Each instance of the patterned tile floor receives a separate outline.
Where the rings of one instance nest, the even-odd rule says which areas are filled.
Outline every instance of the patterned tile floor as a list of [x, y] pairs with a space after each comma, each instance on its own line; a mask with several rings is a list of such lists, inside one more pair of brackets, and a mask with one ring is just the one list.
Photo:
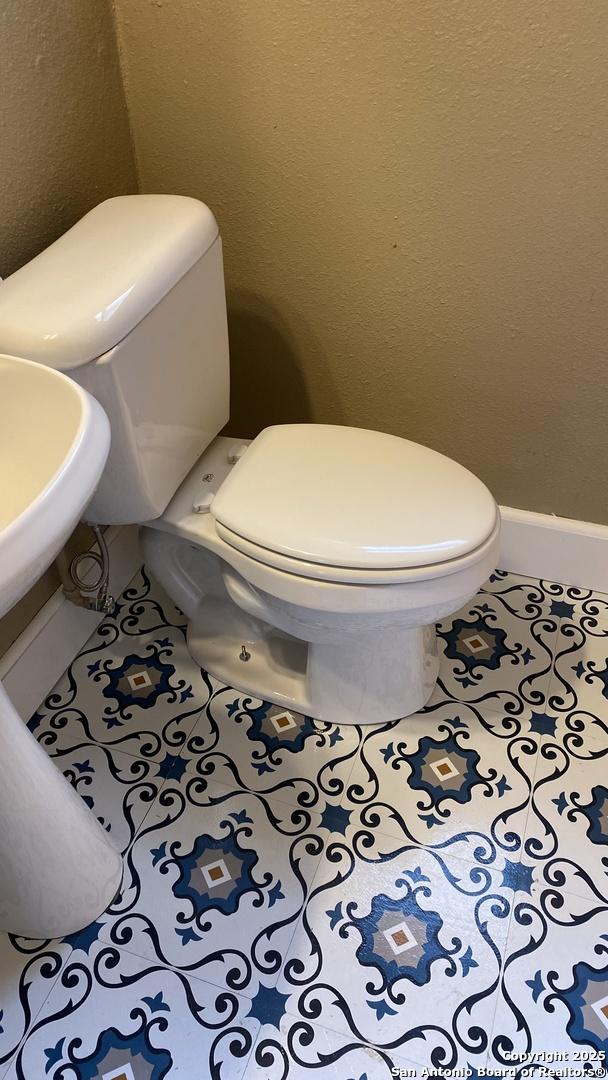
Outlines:
[[34, 732], [125, 854], [123, 885], [114, 903], [92, 926], [61, 941], [36, 942], [0, 935], [0, 1077], [25, 1080], [160, 1080], [165, 1077], [265, 1080], [374, 1080], [425, 1073], [498, 1076], [598, 1075], [608, 1040], [608, 597], [497, 572], [468, 607], [439, 627], [440, 681], [429, 705], [419, 715], [379, 727], [343, 728], [288, 714], [218, 683], [197, 668], [185, 649], [183, 617], [142, 571], [29, 723]]

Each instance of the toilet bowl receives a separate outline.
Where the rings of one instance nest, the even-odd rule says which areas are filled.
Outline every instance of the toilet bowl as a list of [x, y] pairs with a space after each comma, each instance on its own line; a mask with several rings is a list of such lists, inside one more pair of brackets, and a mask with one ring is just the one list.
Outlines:
[[401, 439], [365, 430], [317, 425], [289, 425], [265, 429], [251, 445], [237, 447], [238, 465], [230, 466], [236, 455], [230, 439], [217, 438], [194, 468], [163, 515], [142, 531], [145, 563], [188, 615], [188, 648], [203, 668], [231, 686], [298, 712], [337, 723], [380, 723], [413, 713], [424, 705], [434, 689], [438, 668], [434, 623], [467, 602], [495, 566], [499, 533], [496, 505], [484, 486], [464, 468], [432, 451]]
[[220, 236], [211, 211], [196, 200], [174, 196], [125, 196], [102, 203], [56, 243], [6, 281], [0, 293], [0, 350], [44, 362], [66, 371], [97, 398], [111, 419], [112, 445], [105, 472], [85, 517], [96, 524], [140, 523], [145, 563], [188, 618], [188, 647], [197, 661], [215, 677], [245, 693], [284, 706], [283, 724], [291, 723], [290, 709], [336, 724], [383, 723], [418, 711], [431, 696], [439, 670], [434, 623], [457, 610], [472, 597], [496, 564], [500, 517], [490, 492], [471, 472], [441, 454], [397, 436], [358, 428], [311, 424], [279, 425], [264, 429], [250, 444], [219, 435], [228, 417], [228, 347]]

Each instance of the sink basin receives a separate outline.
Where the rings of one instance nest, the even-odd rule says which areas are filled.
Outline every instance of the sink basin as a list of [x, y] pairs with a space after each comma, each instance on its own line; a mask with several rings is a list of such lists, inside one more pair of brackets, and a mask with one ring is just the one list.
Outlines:
[[[104, 467], [110, 443], [109, 423], [99, 404], [68, 377], [44, 365], [0, 354], [0, 617], [22, 597], [57, 555], [92, 496]], [[94, 920], [112, 899], [121, 877], [121, 859], [105, 832], [26, 727], [0, 685], [0, 929], [29, 937], [50, 938], [75, 932]]]
[[57, 555], [81, 516], [97, 485], [107, 457], [110, 441], [109, 423], [99, 404], [73, 381], [58, 371], [30, 361], [0, 354], [0, 461], [2, 470], [0, 484], [0, 617], [24, 595]]

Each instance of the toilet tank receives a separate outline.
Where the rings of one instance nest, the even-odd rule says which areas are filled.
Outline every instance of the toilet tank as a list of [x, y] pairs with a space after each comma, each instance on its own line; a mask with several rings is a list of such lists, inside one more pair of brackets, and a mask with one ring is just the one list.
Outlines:
[[112, 437], [110, 454], [99, 487], [85, 514], [87, 520], [101, 524], [140, 523], [159, 517], [187, 473], [227, 421], [229, 406], [229, 357], [221, 240], [213, 214], [201, 201], [185, 197], [161, 195], [115, 197], [99, 205], [47, 249], [0, 285], [0, 352], [35, 360], [65, 372], [98, 399], [109, 417]]

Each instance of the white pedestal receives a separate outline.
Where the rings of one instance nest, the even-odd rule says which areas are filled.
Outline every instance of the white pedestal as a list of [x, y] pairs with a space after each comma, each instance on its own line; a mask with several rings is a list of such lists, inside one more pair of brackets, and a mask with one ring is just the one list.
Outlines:
[[53, 938], [76, 932], [96, 919], [111, 901], [118, 889], [121, 877], [121, 858], [99, 824], [23, 723], [0, 683], [0, 929], [26, 937]]

